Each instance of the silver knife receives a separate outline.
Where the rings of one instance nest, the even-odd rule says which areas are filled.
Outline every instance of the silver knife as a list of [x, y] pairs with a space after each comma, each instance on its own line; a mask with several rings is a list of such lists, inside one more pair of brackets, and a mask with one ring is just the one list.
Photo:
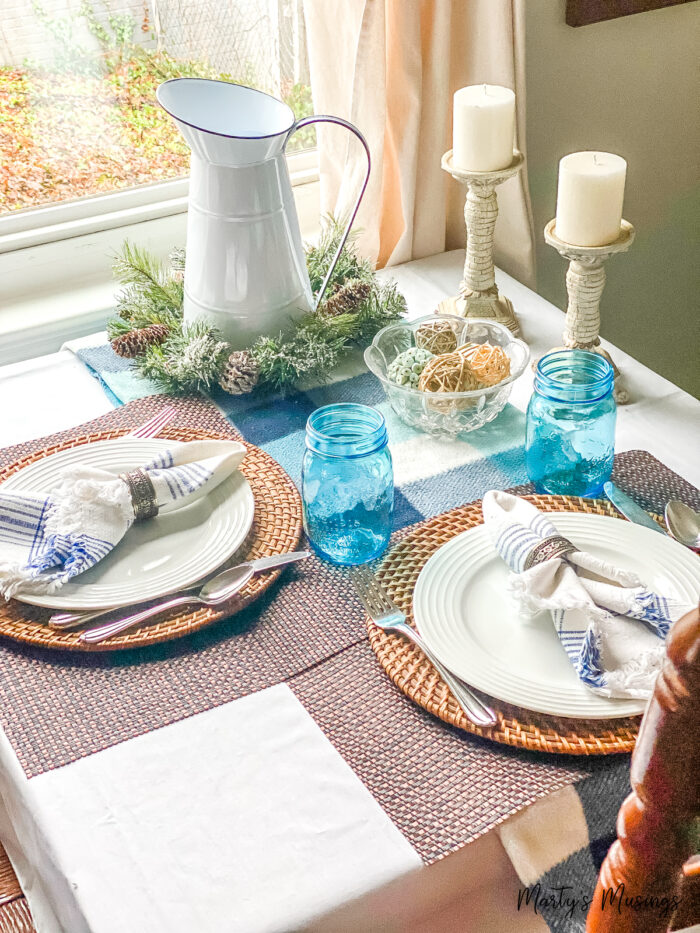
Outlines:
[[633, 522], [652, 529], [662, 534], [666, 533], [653, 518], [631, 498], [611, 482], [604, 483], [604, 491], [610, 501], [621, 514], [628, 519]]
[[[48, 621], [49, 627], [62, 630], [77, 627], [85, 622], [116, 611], [120, 608], [125, 610], [134, 606], [103, 608], [92, 611], [61, 612], [53, 614]], [[252, 574], [262, 572], [310, 557], [311, 551], [299, 551], [273, 555], [257, 559], [237, 566], [248, 568]], [[202, 587], [203, 579], [184, 589], [175, 591], [168, 596], [172, 596]], [[235, 567], [230, 570], [232, 571], [239, 568]]]

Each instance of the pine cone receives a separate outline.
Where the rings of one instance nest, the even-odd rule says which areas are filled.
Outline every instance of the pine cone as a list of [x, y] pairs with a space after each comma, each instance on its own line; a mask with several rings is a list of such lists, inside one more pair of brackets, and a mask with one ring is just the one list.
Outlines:
[[321, 311], [324, 315], [337, 316], [348, 313], [355, 313], [360, 305], [369, 298], [372, 288], [370, 284], [364, 281], [356, 279], [350, 279], [322, 305]]
[[167, 325], [159, 324], [151, 324], [146, 327], [132, 330], [121, 336], [117, 337], [111, 341], [112, 350], [118, 355], [125, 358], [134, 358], [144, 353], [149, 346], [161, 344], [169, 335], [170, 329]]
[[247, 350], [232, 352], [225, 364], [218, 383], [226, 393], [233, 395], [242, 395], [251, 392], [257, 384], [259, 375], [259, 365]]

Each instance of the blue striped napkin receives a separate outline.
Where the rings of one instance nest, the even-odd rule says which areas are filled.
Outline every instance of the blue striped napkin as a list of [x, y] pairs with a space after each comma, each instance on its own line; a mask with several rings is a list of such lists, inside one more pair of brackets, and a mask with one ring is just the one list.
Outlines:
[[[107, 556], [122, 539], [135, 520], [130, 491], [127, 484], [113, 473], [87, 465], [78, 465], [66, 469], [58, 476], [55, 484], [43, 494], [28, 494], [0, 488], [0, 595], [8, 599], [15, 595], [55, 592], [69, 580], [92, 567]], [[171, 512], [195, 501], [205, 495], [237, 469], [245, 454], [245, 446], [237, 442], [210, 440], [180, 444], [163, 452], [142, 468], [151, 480], [160, 512]]]
[[692, 608], [653, 592], [634, 573], [623, 570], [589, 553], [577, 549], [527, 566], [534, 550], [550, 540], [561, 541], [561, 536], [549, 519], [529, 502], [508, 493], [491, 490], [483, 498], [484, 521], [497, 550], [513, 572], [509, 584], [510, 592], [525, 611], [550, 610], [558, 636], [582, 683], [602, 696], [648, 698], [665, 656], [664, 641], [672, 622]]

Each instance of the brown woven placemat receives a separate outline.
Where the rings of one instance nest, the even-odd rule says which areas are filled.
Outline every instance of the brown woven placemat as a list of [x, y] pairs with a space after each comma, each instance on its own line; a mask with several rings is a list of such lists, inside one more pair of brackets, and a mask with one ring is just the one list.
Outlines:
[[616, 812], [628, 789], [628, 756], [567, 756], [528, 751], [491, 742], [450, 725], [427, 712], [397, 689], [378, 663], [368, 641], [353, 645], [319, 665], [299, 673], [288, 682], [291, 689], [385, 812], [426, 862], [431, 862], [483, 834], [536, 799], [593, 775], [621, 788], [618, 801], [601, 787], [601, 803]]
[[[370, 643], [382, 666], [396, 686], [411, 699], [440, 719], [468, 732], [501, 743], [531, 750], [577, 755], [598, 755], [630, 752], [634, 747], [641, 717], [605, 720], [578, 720], [566, 717], [559, 718], [521, 709], [480, 693], [497, 714], [497, 725], [491, 728], [482, 728], [470, 722], [431, 663], [417, 647], [405, 639], [376, 627], [367, 616], [367, 625]], [[458, 534], [483, 523], [480, 501], [444, 513], [423, 523], [403, 537], [387, 554], [377, 574], [389, 593], [413, 625], [412, 604], [414, 587], [421, 571], [432, 554]], [[618, 517], [618, 513], [608, 502], [561, 496], [531, 495], [526, 497], [542, 511], [568, 511]]]
[[16, 877], [4, 848], [0, 844], [0, 905], [4, 904], [20, 896], [21, 891]]
[[[80, 641], [78, 632], [49, 629], [46, 622], [52, 611], [12, 600], [0, 603], [0, 635], [43, 648], [82, 651], [110, 651], [144, 647], [188, 635], [222, 618], [234, 615], [252, 603], [280, 577], [281, 569], [252, 577], [239, 594], [222, 608], [203, 607], [185, 611], [181, 609], [165, 613], [156, 621], [93, 645]], [[264, 451], [242, 441], [248, 449], [240, 469], [250, 484], [255, 504], [253, 524], [244, 544], [222, 567], [265, 556], [295, 550], [302, 532], [301, 503], [298, 491], [282, 467]], [[0, 470], [0, 483], [33, 462], [69, 448], [124, 436], [127, 429], [85, 433], [32, 451]], [[177, 441], [188, 441], [209, 438], [228, 439], [230, 434], [184, 427], [168, 426], [158, 436]]]
[[[313, 557], [283, 570], [282, 579], [234, 617], [223, 619], [176, 640], [119, 652], [72, 652], [49, 650], [0, 636], [0, 722], [26, 775], [30, 778], [127, 740], [287, 680], [299, 672], [318, 665], [350, 645], [366, 640], [361, 607], [344, 572]], [[171, 428], [195, 430], [240, 439], [240, 435], [210, 401], [157, 396], [135, 401], [89, 423], [47, 438], [30, 441], [0, 452], [0, 468], [45, 447], [106, 430], [131, 430], [169, 404], [177, 410]]]
[[32, 921], [27, 901], [23, 895], [5, 904], [0, 905], [0, 933], [37, 933]]
[[[434, 861], [485, 833], [531, 802], [567, 785], [585, 782], [598, 836], [601, 826], [614, 825], [614, 817], [629, 789], [629, 756], [568, 756], [495, 743], [445, 722], [428, 712], [400, 691], [382, 669], [368, 641], [350, 646], [321, 664], [300, 672], [288, 681], [290, 687], [383, 809], [426, 862]], [[613, 480], [650, 511], [660, 512], [668, 498], [679, 498], [700, 509], [700, 492], [646, 451], [633, 450], [616, 455]], [[400, 541], [425, 522], [398, 533], [393, 542]], [[517, 494], [532, 493], [532, 488], [519, 487]]]

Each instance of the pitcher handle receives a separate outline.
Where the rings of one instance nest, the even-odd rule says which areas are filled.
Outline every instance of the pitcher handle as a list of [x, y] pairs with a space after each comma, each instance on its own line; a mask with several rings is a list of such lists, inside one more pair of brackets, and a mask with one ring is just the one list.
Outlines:
[[351, 123], [339, 117], [328, 115], [314, 115], [297, 121], [290, 131], [288, 138], [297, 130], [312, 123], [325, 122], [342, 126], [354, 134], [359, 140], [364, 148], [367, 159], [367, 169], [362, 186], [334, 257], [315, 300], [314, 311], [318, 308], [322, 300], [333, 272], [346, 242], [367, 186], [371, 169], [371, 160], [369, 146], [364, 136], [358, 128]]

